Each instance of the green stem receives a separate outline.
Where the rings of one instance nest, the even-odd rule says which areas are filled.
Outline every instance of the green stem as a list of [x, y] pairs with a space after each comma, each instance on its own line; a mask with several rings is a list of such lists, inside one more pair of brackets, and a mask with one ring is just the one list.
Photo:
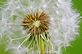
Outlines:
[[40, 54], [45, 54], [45, 51], [44, 42], [40, 35], [39, 36], [39, 42]]

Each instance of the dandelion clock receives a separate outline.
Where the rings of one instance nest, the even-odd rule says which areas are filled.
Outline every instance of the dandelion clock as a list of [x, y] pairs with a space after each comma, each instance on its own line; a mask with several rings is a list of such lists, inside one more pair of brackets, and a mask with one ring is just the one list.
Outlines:
[[1, 9], [0, 12], [0, 35], [1, 39], [3, 37], [7, 37], [9, 41], [8, 40], [8, 45], [6, 50], [12, 50], [13, 54], [62, 54], [61, 50], [63, 50], [60, 48], [64, 47], [64, 48], [68, 46], [70, 46], [70, 42], [73, 41], [78, 34], [78, 29], [79, 25], [78, 27], [79, 19], [79, 13], [76, 13], [72, 8], [71, 0], [7, 0], [7, 3], [5, 3], [4, 7], [0, 8]]

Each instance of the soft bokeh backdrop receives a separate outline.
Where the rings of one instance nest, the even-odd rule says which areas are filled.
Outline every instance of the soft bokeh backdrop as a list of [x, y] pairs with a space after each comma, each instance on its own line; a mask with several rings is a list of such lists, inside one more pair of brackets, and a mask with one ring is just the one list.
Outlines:
[[[79, 31], [80, 29], [79, 34], [80, 32], [79, 38], [78, 38], [74, 41], [72, 42], [70, 47], [67, 47], [67, 48], [63, 50], [63, 54], [82, 54], [82, 17], [80, 20], [80, 25], [79, 23], [80, 26]], [[81, 17], [82, 15], [82, 0], [73, 0], [72, 4], [73, 2], [73, 8], [79, 12], [80, 12]]]
[[[80, 27], [79, 29], [80, 31], [79, 32], [80, 34], [78, 38], [76, 38], [76, 40], [72, 42], [71, 41], [71, 46], [67, 47], [68, 48], [63, 48], [62, 52], [64, 53], [62, 54], [82, 54], [82, 17], [80, 20], [80, 25], [79, 23]], [[7, 51], [5, 50], [7, 46], [8, 42], [7, 39], [9, 38], [4, 37], [1, 39], [0, 37], [0, 54], [12, 54], [11, 51]], [[78, 12], [80, 12], [81, 17], [82, 15], [82, 0], [72, 0], [73, 8]], [[2, 5], [3, 7], [6, 2], [6, 0], [0, 0], [0, 8]], [[37, 0], [37, 1], [38, 1], [39, 0]]]

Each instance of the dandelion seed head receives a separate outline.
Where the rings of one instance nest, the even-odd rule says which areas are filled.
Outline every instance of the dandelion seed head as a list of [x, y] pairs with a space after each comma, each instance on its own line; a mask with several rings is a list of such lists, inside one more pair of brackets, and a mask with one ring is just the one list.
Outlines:
[[36, 21], [32, 24], [36, 27], [39, 27], [40, 25], [40, 21]]
[[26, 17], [26, 19], [25, 17], [22, 23], [25, 29], [29, 29], [28, 32], [34, 34], [38, 33], [42, 33], [46, 31], [47, 29], [48, 31], [48, 27], [49, 21], [48, 23], [49, 17], [45, 12], [41, 11], [38, 11], [34, 13], [29, 13]]
[[[1, 14], [0, 17], [0, 35], [2, 35], [2, 33], [5, 34], [3, 33], [7, 33], [7, 36], [11, 37], [12, 39], [15, 38], [15, 39], [24, 36], [24, 37], [28, 35], [27, 31], [28, 32], [29, 31], [29, 33], [34, 33], [34, 30], [32, 26], [31, 30], [28, 30], [30, 28], [30, 25], [34, 26], [36, 27], [34, 28], [39, 28], [42, 23], [43, 24], [47, 24], [45, 25], [42, 27], [47, 26], [45, 27], [46, 29], [43, 29], [40, 31], [40, 28], [39, 30], [40, 32], [46, 32], [45, 31], [49, 32], [50, 40], [49, 39], [51, 46], [52, 44], [52, 49], [51, 47], [50, 52], [54, 52], [54, 50], [56, 54], [61, 54], [61, 48], [64, 47], [70, 46], [70, 42], [74, 40], [78, 33], [79, 23], [79, 13], [75, 12], [72, 8], [71, 4], [71, 0], [61, 0], [63, 1], [59, 0], [37, 0], [39, 1], [34, 0], [30, 0], [26, 3], [28, 3], [28, 5], [23, 4], [21, 0], [8, 0], [8, 2], [5, 7], [3, 7], [0, 14]], [[38, 15], [37, 14], [35, 18], [34, 16], [37, 12], [39, 14], [44, 13], [42, 14], [46, 16], [44, 18], [42, 15], [42, 20], [44, 21], [41, 22], [41, 18], [39, 18], [40, 20], [34, 20], [34, 22], [30, 22], [31, 20], [32, 18], [36, 19]], [[29, 23], [26, 24], [26, 23], [23, 22], [28, 21], [29, 21]], [[24, 27], [26, 29], [24, 32], [24, 29], [20, 27]], [[21, 26], [21, 21], [23, 23], [22, 25], [24, 26]], [[19, 41], [17, 41], [15, 42], [19, 44]], [[7, 19], [8, 20], [3, 20], [3, 19]], [[31, 24], [28, 26], [27, 25], [27, 24]], [[43, 35], [44, 35], [44, 33], [40, 34]], [[41, 37], [44, 39], [44, 36]], [[40, 12], [38, 11], [36, 10], [40, 10]], [[38, 33], [38, 31], [36, 30], [37, 32], [35, 33]], [[45, 22], [44, 22], [45, 20], [47, 21]], [[18, 52], [19, 54], [21, 53], [19, 52]], [[23, 25], [25, 24], [26, 26]], [[4, 31], [6, 32], [2, 32], [3, 31]], [[31, 15], [30, 13], [31, 11]], [[47, 20], [45, 19], [47, 18]], [[48, 24], [49, 22], [49, 26]], [[46, 14], [47, 13], [49, 14]]]

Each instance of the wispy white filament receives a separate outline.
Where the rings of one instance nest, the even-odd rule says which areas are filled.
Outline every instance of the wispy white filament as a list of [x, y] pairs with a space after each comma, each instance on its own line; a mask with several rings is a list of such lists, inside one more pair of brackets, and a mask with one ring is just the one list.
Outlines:
[[[37, 11], [39, 9], [43, 10], [49, 14], [50, 18], [50, 22], [49, 29], [48, 31], [51, 37], [51, 40], [49, 40], [51, 43], [53, 47], [52, 50], [49, 51], [52, 53], [61, 54], [61, 48], [64, 47], [68, 46], [70, 45], [70, 41], [74, 40], [74, 39], [78, 33], [78, 29], [79, 25], [78, 27], [79, 19], [79, 13], [76, 13], [72, 8], [71, 4], [71, 0], [8, 0], [8, 2], [4, 8], [2, 8], [2, 10], [0, 12], [1, 12], [0, 15], [1, 13], [0, 18], [0, 36], [4, 36], [5, 34], [9, 37], [11, 37], [11, 39], [20, 38], [24, 36], [25, 38], [26, 34], [23, 33], [23, 30], [21, 26], [20, 25], [22, 20], [29, 11]], [[19, 46], [22, 47], [18, 41], [16, 41]], [[17, 53], [21, 53], [19, 52], [21, 51], [17, 52]], [[12, 47], [13, 46], [9, 47], [12, 48]], [[12, 40], [12, 42], [11, 45], [13, 42]]]

